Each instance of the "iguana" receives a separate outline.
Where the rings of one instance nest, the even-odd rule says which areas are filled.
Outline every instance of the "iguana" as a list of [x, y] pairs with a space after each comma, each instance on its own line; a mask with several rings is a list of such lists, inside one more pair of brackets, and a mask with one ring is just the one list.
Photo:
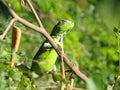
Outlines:
[[[52, 70], [53, 66], [54, 66], [58, 56], [56, 52], [52, 46], [51, 46], [47, 40], [45, 41], [44, 41], [42, 45], [39, 49], [35, 56], [34, 57], [32, 62], [31, 71], [33, 71], [38, 74], [43, 74]], [[74, 24], [73, 22], [66, 20], [62, 20], [58, 22], [54, 27], [50, 35], [58, 46], [59, 47], [60, 47], [62, 51], [63, 49], [63, 40], [64, 36], [67, 32], [73, 28]]]

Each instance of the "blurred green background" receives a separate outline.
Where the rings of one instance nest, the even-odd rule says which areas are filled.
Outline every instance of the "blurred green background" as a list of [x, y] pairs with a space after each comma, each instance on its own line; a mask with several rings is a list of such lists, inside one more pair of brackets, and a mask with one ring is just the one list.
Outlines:
[[[120, 0], [35, 0], [31, 1], [43, 24], [46, 30], [50, 33], [53, 27], [58, 21], [62, 19], [66, 19], [74, 21], [75, 25], [73, 29], [65, 36], [64, 43], [64, 47], [65, 53], [71, 61], [73, 63], [77, 63], [78, 66], [81, 71], [88, 76], [92, 80], [91, 84], [88, 88], [88, 90], [105, 90], [114, 83], [114, 79], [118, 71], [118, 63], [119, 65], [117, 54], [117, 41], [115, 37], [114, 38], [113, 28], [117, 26], [118, 27], [119, 27], [120, 21]], [[44, 40], [44, 38], [38, 33], [34, 31], [33, 31], [19, 23], [15, 23], [15, 25], [20, 27], [22, 31], [22, 37], [20, 45], [19, 51], [16, 57], [17, 61], [14, 63], [21, 63], [21, 62], [30, 67], [31, 63], [31, 61], [36, 52], [41, 45]], [[25, 3], [25, 6], [21, 8], [16, 6], [18, 2], [18, 0], [4, 0], [11, 4], [11, 7], [15, 10], [18, 15], [32, 23], [36, 25], [37, 25], [37, 23], [29, 7]], [[12, 28], [8, 33], [4, 40], [0, 42], [0, 61], [2, 64], [5, 60], [9, 62], [10, 58], [11, 48], [11, 34]], [[7, 26], [11, 18], [11, 16], [10, 16], [6, 18], [4, 13], [3, 12], [1, 8], [0, 11], [0, 33], [2, 33]], [[74, 86], [77, 87], [86, 88], [86, 87], [85, 83], [84, 83], [75, 76], [74, 75], [75, 81]], [[116, 90], [120, 90], [119, 81], [117, 84]], [[46, 82], [49, 83], [47, 80], [50, 78], [46, 77]], [[13, 2], [17, 2], [15, 3], [13, 5]], [[39, 79], [38, 82], [40, 82]]]

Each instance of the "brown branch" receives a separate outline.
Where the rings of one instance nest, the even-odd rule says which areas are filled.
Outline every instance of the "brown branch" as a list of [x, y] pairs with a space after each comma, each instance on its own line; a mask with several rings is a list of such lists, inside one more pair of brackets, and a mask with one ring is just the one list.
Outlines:
[[43, 26], [35, 10], [30, 1], [31, 0], [26, 0], [32, 11], [37, 21], [41, 28], [42, 26], [43, 28]]
[[0, 40], [4, 40], [3, 39], [6, 35], [10, 29], [13, 24], [17, 19], [13, 18], [13, 20], [12, 18], [9, 24], [5, 30], [4, 31], [2, 35], [0, 35]]
[[70, 90], [73, 90], [74, 80], [74, 79], [71, 75], [70, 80]]
[[[56, 86], [43, 86], [40, 88], [47, 89], [58, 89], [60, 87]], [[87, 89], [78, 88], [74, 87], [70, 90], [85, 90]], [[67, 89], [66, 87], [65, 89]]]
[[61, 55], [63, 55], [63, 59], [64, 61], [73, 72], [75, 75], [76, 75], [85, 82], [88, 82], [89, 81], [88, 77], [81, 72], [74, 66], [73, 65], [70, 61], [65, 55], [65, 54], [62, 53], [62, 52], [58, 47], [54, 41], [46, 31], [43, 27], [40, 27], [36, 26], [33, 24], [19, 17], [11, 8], [7, 6], [8, 9], [10, 13], [17, 21], [26, 26], [38, 32], [43, 35], [46, 39], [47, 41], [48, 39], [48, 41], [56, 51], [61, 58]]
[[[60, 66], [62, 78], [65, 79], [65, 71], [64, 66], [63, 55], [59, 56], [61, 57], [61, 61]], [[63, 81], [61, 84], [61, 90], [64, 90], [65, 86], [65, 83]], [[63, 51], [63, 50], [62, 49], [62, 51]]]

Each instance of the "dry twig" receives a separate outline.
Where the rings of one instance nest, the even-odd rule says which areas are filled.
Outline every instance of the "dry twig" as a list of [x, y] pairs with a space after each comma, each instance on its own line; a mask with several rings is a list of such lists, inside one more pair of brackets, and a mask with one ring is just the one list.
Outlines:
[[41, 28], [42, 26], [43, 28], [43, 26], [35, 10], [30, 1], [31, 0], [26, 0], [32, 11], [37, 21]]
[[[64, 66], [63, 55], [61, 55], [61, 61], [60, 66], [62, 78], [65, 79], [65, 71]], [[64, 82], [60, 83], [63, 84], [61, 86], [61, 90], [64, 90], [65, 86]]]

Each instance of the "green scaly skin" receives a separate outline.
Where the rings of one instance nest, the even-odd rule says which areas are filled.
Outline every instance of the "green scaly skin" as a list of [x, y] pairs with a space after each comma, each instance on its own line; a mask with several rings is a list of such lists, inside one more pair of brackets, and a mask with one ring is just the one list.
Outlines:
[[[34, 57], [32, 62], [31, 71], [35, 71], [34, 72], [41, 75], [52, 70], [53, 66], [54, 66], [58, 56], [56, 52], [48, 42], [49, 41], [45, 41], [39, 49], [35, 56]], [[66, 20], [60, 20], [62, 21], [58, 22], [58, 24], [56, 24], [52, 31], [50, 35], [51, 35], [51, 36], [58, 46], [60, 46], [63, 51], [63, 38], [66, 33], [71, 29], [73, 28], [74, 24], [73, 22]]]

